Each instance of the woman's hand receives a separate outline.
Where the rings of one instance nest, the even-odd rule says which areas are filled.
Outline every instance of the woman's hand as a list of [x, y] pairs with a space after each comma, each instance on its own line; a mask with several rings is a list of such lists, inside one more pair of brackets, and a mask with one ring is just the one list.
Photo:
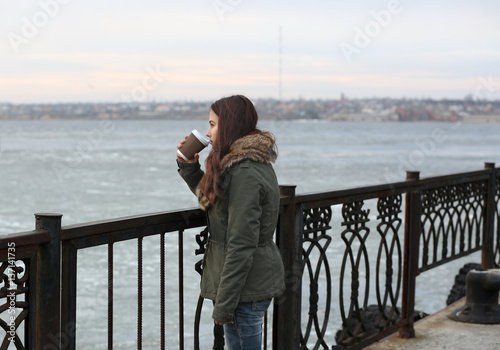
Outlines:
[[[178, 154], [180, 153], [176, 153], [177, 155], [177, 160], [184, 163], [195, 163], [199, 161], [199, 157], [198, 153], [195, 153], [194, 158], [187, 161]], [[180, 142], [177, 146], [177, 149], [180, 149], [185, 142], [188, 137], [189, 136], [184, 136], [186, 137], [182, 140]]]
[[222, 326], [225, 324], [217, 321], [213, 321], [215, 322], [215, 324]]

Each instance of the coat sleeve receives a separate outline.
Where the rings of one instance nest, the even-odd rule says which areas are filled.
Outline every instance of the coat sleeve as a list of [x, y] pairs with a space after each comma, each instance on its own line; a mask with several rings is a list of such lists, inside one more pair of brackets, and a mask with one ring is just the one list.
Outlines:
[[237, 166], [230, 180], [228, 195], [228, 226], [226, 236], [226, 254], [222, 270], [212, 317], [217, 321], [224, 323], [231, 322], [233, 313], [239, 302], [240, 296], [253, 262], [253, 255], [258, 246], [262, 208], [260, 202], [262, 183], [257, 174], [249, 169], [249, 162], [245, 162]]
[[187, 163], [181, 162], [177, 160], [178, 167], [179, 167], [178, 171], [180, 175], [194, 194], [196, 194], [196, 190], [204, 174], [204, 173], [201, 169], [199, 162], [193, 163]]

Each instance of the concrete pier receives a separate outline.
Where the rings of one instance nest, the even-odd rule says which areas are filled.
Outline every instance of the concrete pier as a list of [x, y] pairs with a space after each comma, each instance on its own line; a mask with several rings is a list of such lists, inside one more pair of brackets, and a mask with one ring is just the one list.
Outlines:
[[448, 316], [456, 309], [465, 305], [465, 297], [455, 303], [450, 305], [446, 308], [415, 323], [415, 327], [416, 337], [411, 339], [402, 339], [396, 334], [387, 337], [374, 344], [365, 348], [371, 350], [390, 350], [394, 349], [417, 350], [435, 350], [442, 349], [465, 350], [479, 349], [484, 350], [493, 350], [500, 349], [500, 324], [491, 325], [466, 323], [451, 320]]

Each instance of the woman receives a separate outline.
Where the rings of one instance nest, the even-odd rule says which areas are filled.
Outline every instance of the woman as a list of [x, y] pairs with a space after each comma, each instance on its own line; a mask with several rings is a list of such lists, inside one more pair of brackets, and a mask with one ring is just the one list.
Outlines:
[[[224, 325], [225, 337], [229, 349], [261, 349], [262, 337], [262, 318], [273, 297], [279, 296], [285, 289], [283, 264], [277, 247], [273, 241], [273, 235], [278, 219], [280, 195], [277, 179], [271, 163], [275, 161], [277, 156], [274, 135], [257, 129], [258, 115], [251, 101], [244, 96], [237, 95], [220, 99], [212, 104], [209, 119], [209, 127], [206, 134], [212, 145], [212, 149], [206, 160], [205, 172], [201, 171], [198, 154], [193, 160], [187, 162], [178, 155], [177, 159], [180, 175], [197, 196], [201, 207], [207, 214], [210, 237], [203, 260], [203, 271], [201, 283], [201, 296], [214, 301], [213, 318], [217, 324]], [[185, 139], [177, 147], [181, 147]]]

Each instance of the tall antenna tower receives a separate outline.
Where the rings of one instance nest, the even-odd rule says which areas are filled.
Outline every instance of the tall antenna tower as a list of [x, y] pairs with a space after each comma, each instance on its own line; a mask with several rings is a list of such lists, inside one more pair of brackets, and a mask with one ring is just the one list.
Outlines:
[[282, 27], [280, 24], [279, 29], [279, 80], [279, 103], [281, 107], [281, 113], [283, 118], [284, 114], [284, 110], [283, 95], [282, 72], [282, 66], [283, 62], [282, 58], [283, 52], [282, 51], [283, 40]]

